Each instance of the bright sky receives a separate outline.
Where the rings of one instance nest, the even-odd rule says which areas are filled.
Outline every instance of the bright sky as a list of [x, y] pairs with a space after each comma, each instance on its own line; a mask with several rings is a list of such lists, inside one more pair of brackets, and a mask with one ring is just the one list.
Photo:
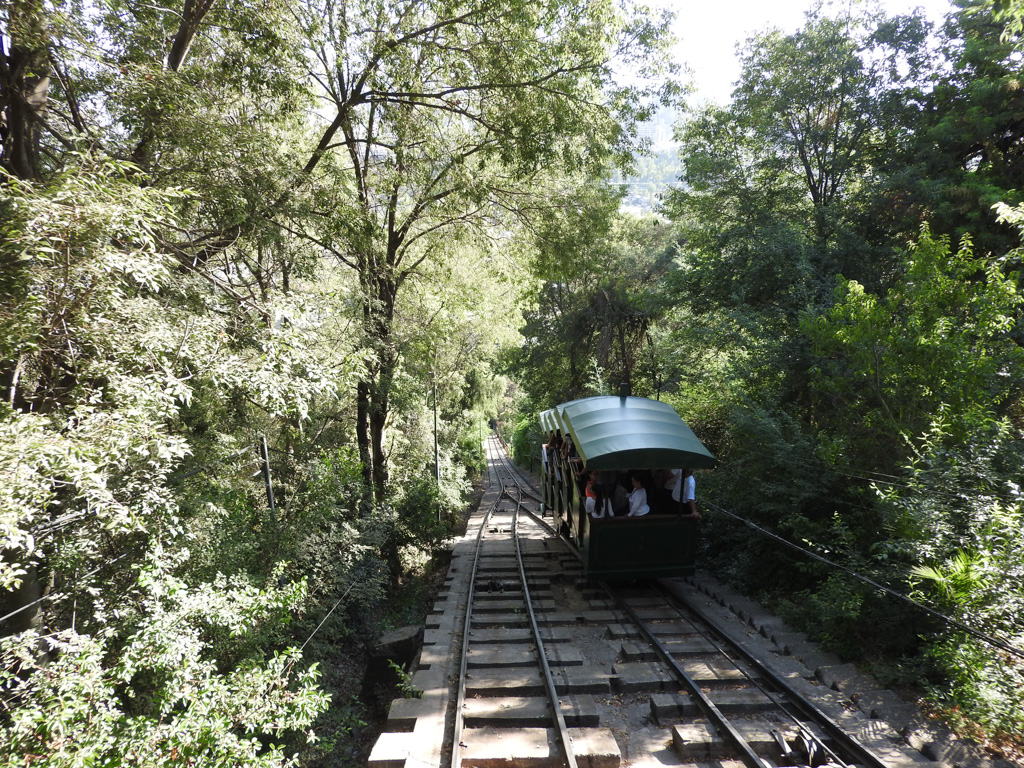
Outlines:
[[[733, 82], [738, 79], [740, 71], [735, 52], [736, 43], [745, 41], [751, 34], [774, 26], [788, 32], [794, 31], [803, 24], [805, 10], [812, 5], [813, 0], [701, 0], [661, 0], [650, 3], [656, 7], [675, 8], [677, 15], [674, 31], [679, 41], [677, 59], [687, 64], [693, 72], [697, 96], [710, 99], [723, 104], [729, 100]], [[951, 9], [950, 0], [880, 0], [880, 4], [889, 15], [904, 14], [919, 6], [933, 23], [939, 24]]]

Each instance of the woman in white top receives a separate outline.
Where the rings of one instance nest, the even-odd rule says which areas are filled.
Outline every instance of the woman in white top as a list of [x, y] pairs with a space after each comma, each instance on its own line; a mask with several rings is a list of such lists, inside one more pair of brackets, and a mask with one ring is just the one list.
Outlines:
[[647, 501], [647, 493], [640, 478], [634, 474], [631, 478], [633, 490], [629, 495], [629, 507], [628, 516], [640, 516], [648, 514], [649, 508]]

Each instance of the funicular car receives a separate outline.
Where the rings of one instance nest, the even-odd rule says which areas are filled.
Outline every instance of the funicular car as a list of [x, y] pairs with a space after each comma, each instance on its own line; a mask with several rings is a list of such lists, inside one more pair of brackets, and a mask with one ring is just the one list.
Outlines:
[[[620, 482], [630, 474], [644, 471], [712, 468], [717, 461], [668, 403], [637, 397], [597, 396], [564, 403], [540, 414], [540, 423], [549, 441], [543, 450], [543, 503], [551, 512], [561, 535], [574, 545], [582, 560], [588, 578], [611, 580], [692, 575], [694, 571], [699, 521], [681, 510], [679, 505], [652, 496], [647, 515], [630, 517], [620, 514], [597, 519], [586, 513], [584, 487], [579, 478], [584, 471], [599, 471], [602, 477]], [[571, 440], [571, 447], [551, 450], [549, 446]]]

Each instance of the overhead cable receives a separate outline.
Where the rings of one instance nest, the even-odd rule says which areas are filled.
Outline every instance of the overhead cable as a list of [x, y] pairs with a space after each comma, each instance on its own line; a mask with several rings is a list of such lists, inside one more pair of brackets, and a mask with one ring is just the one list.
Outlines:
[[[14, 616], [46, 601], [64, 599], [71, 594], [67, 592], [62, 593], [50, 593], [5, 615], [0, 618], [0, 624]], [[99, 572], [100, 570], [121, 560], [128, 556], [131, 552], [126, 552], [113, 560], [103, 563], [92, 570], [85, 574], [72, 585], [72, 587], [77, 586], [84, 581]]]
[[760, 534], [772, 540], [837, 570], [841, 571], [889, 595], [909, 604], [936, 618], [940, 619], [986, 643], [1024, 660], [1024, 651], [974, 628], [954, 618], [933, 609], [915, 600], [854, 571], [847, 567], [834, 562], [794, 543], [712, 503], [705, 502], [708, 507], [751, 528]]

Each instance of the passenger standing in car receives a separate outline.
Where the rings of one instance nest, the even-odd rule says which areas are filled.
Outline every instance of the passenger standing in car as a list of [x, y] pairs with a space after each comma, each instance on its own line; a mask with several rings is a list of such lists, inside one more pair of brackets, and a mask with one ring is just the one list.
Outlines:
[[662, 493], [664, 511], [674, 514], [678, 514], [681, 510], [681, 504], [680, 500], [682, 469], [664, 469], [659, 472], [657, 479], [663, 488]]
[[611, 488], [610, 496], [615, 516], [627, 513], [629, 508], [629, 497], [625, 486], [629, 484], [628, 475], [614, 475], [610, 484]]
[[590, 475], [583, 465], [582, 459], [579, 455], [571, 436], [567, 436], [563, 445], [563, 454], [566, 461], [566, 465], [573, 475], [576, 481], [580, 493], [583, 493], [588, 479]]
[[633, 474], [630, 479], [634, 490], [629, 494], [629, 509], [628, 516], [642, 516], [647, 514], [650, 510], [647, 500], [647, 493], [640, 476]]
[[595, 473], [596, 481], [594, 485], [596, 493], [596, 508], [600, 511], [598, 516], [610, 518], [615, 516], [613, 497], [615, 488], [621, 488], [616, 481], [613, 474], [606, 471]]
[[672, 474], [673, 470], [662, 468], [657, 468], [651, 473], [652, 481], [646, 488], [648, 495], [648, 503], [659, 512], [666, 512], [671, 510], [671, 493], [675, 479]]
[[691, 469], [682, 469], [682, 476], [681, 485], [682, 491], [681, 496], [683, 511], [684, 514], [690, 514], [692, 517], [699, 518], [695, 500], [695, 481]]
[[599, 519], [604, 517], [604, 509], [598, 503], [598, 493], [596, 473], [592, 472], [588, 473], [584, 472], [589, 478], [586, 482], [585, 491], [585, 512], [593, 518]]
[[557, 483], [560, 485], [562, 480], [562, 475], [559, 464], [560, 462], [560, 455], [562, 444], [562, 440], [559, 434], [556, 433], [549, 444], [548, 449], [548, 458], [550, 469]]

